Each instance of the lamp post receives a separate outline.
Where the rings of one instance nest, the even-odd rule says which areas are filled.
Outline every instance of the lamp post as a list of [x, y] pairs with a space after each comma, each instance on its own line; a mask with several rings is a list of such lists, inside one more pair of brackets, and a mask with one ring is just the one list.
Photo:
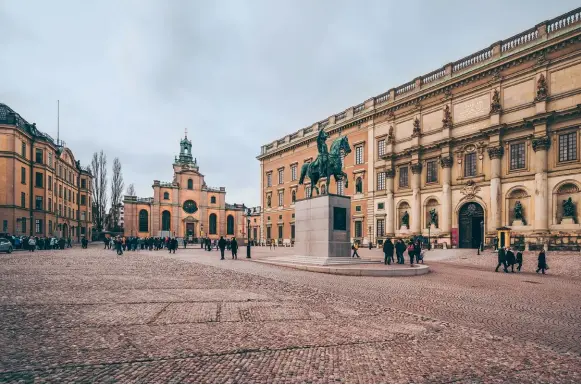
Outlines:
[[250, 214], [251, 210], [249, 209], [248, 208], [247, 215], [247, 254], [246, 258], [250, 259], [251, 257], [251, 253], [250, 234]]
[[428, 250], [431, 250], [431, 222], [428, 226]]
[[481, 253], [479, 252], [483, 252], [484, 238], [484, 223], [483, 219], [480, 223], [481, 233], [481, 242], [479, 246], [479, 251], [478, 255]]

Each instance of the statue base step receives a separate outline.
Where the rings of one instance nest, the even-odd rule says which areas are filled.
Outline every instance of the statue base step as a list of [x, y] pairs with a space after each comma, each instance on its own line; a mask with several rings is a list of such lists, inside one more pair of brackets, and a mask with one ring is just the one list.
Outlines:
[[563, 217], [561, 223], [559, 224], [564, 225], [574, 225], [575, 223], [575, 221], [573, 217]]
[[515, 220], [512, 222], [512, 226], [523, 226], [525, 225], [523, 221], [521, 220]]

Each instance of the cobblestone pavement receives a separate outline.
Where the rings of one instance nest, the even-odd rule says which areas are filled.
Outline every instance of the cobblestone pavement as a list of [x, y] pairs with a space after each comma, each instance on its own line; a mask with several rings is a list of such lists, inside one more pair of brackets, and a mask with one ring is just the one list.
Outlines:
[[[312, 273], [256, 263], [244, 259], [219, 261], [218, 251], [180, 250], [176, 253], [139, 251], [118, 257], [112, 252], [95, 248], [0, 255], [0, 382], [245, 382], [324, 382], [328, 383], [379, 382], [581, 382], [581, 301], [579, 297], [579, 280], [576, 276], [493, 273], [492, 268], [447, 262], [430, 263], [433, 272], [425, 276], [395, 278], [351, 277]], [[253, 257], [293, 252], [287, 249], [254, 248]], [[374, 252], [361, 253], [363, 257], [376, 258]]]

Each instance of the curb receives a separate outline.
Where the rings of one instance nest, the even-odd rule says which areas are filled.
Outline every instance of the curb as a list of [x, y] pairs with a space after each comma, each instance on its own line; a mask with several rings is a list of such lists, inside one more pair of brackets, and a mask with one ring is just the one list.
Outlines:
[[409, 276], [414, 276], [428, 274], [430, 270], [428, 265], [422, 265], [411, 268], [386, 270], [384, 269], [367, 269], [343, 267], [316, 266], [282, 263], [260, 260], [253, 260], [253, 262], [292, 268], [298, 270], [337, 275], [356, 276], [394, 277]]

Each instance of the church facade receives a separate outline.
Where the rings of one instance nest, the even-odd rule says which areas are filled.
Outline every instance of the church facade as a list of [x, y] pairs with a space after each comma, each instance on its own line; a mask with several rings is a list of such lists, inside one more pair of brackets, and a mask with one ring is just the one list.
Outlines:
[[165, 236], [185, 238], [191, 241], [203, 237], [218, 239], [222, 236], [229, 238], [236, 237], [241, 243], [245, 235], [244, 204], [226, 204], [226, 191], [225, 187], [214, 188], [207, 185], [203, 174], [200, 173], [197, 161], [191, 154], [192, 143], [186, 136], [180, 143], [180, 153], [173, 163], [174, 178], [172, 182], [153, 181], [153, 197], [141, 198], [134, 196], [125, 196], [123, 201], [124, 205], [124, 217], [125, 223], [124, 232], [126, 236], [153, 237]]

